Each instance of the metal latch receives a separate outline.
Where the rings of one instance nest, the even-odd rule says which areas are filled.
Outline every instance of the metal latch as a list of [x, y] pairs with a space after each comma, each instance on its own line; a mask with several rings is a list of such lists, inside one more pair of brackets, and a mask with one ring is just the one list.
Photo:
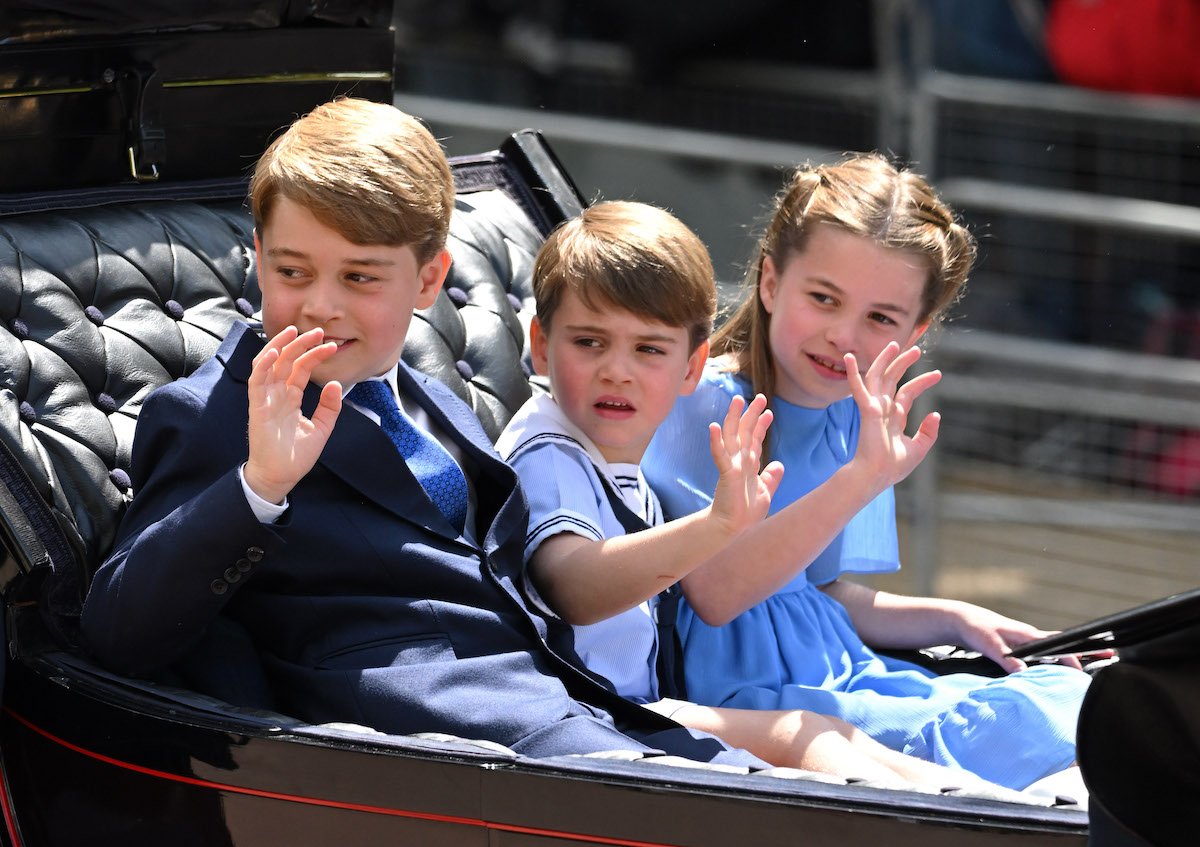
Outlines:
[[144, 62], [120, 70], [108, 69], [104, 75], [105, 82], [115, 85], [122, 104], [129, 171], [133, 179], [140, 182], [156, 181], [159, 177], [159, 166], [166, 161], [166, 134], [161, 123], [161, 111], [162, 85], [155, 68]]

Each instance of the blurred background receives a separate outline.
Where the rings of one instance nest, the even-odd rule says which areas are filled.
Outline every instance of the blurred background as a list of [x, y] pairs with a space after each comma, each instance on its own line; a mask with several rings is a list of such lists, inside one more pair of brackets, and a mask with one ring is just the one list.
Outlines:
[[930, 342], [929, 364], [947, 372], [930, 404], [944, 415], [936, 454], [898, 489], [905, 568], [876, 587], [970, 599], [1046, 627], [1063, 627], [1196, 586], [1200, 540], [1200, 103], [1199, 0], [841, 0], [837, 3], [693, 0], [396, 0], [396, 105], [425, 118], [453, 155], [496, 147], [509, 131], [541, 128], [587, 199], [636, 199], [668, 207], [702, 236], [713, 254], [725, 304], [738, 300], [742, 269], [772, 197], [797, 162], [833, 160], [847, 150], [882, 150], [928, 175], [981, 241], [980, 262], [949, 326]]

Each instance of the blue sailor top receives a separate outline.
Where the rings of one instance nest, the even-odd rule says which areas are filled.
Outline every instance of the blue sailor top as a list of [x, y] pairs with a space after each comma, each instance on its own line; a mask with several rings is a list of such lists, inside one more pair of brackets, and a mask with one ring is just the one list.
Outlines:
[[[624, 504], [650, 527], [663, 523], [661, 507], [637, 464], [608, 463], [587, 436], [567, 419], [549, 395], [535, 395], [517, 412], [497, 441], [496, 449], [517, 472], [529, 503], [530, 520], [526, 546], [526, 563], [543, 540], [566, 531], [594, 541], [627, 534], [610, 503], [604, 481], [620, 494]], [[658, 648], [655, 618], [657, 597], [596, 624], [574, 627], [576, 651], [588, 668], [610, 680], [620, 695], [640, 703], [659, 700], [656, 666]], [[544, 611], [553, 615], [530, 581], [526, 570], [526, 589], [530, 599]]]

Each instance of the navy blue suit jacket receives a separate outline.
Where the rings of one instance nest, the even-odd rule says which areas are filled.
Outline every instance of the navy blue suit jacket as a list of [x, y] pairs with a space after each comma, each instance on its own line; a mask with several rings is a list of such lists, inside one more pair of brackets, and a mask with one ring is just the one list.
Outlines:
[[[437, 731], [498, 742], [534, 756], [605, 749], [644, 749], [630, 734], [653, 747], [701, 759], [722, 758], [715, 741], [681, 736], [678, 725], [626, 701], [578, 668], [567, 626], [532, 613], [517, 588], [528, 514], [515, 474], [497, 457], [471, 410], [441, 384], [400, 364], [398, 383], [460, 447], [477, 496], [475, 545], [459, 535], [433, 505], [381, 429], [350, 406], [345, 406], [317, 465], [289, 495], [289, 509], [276, 524], [264, 525], [254, 518], [236, 473], [247, 456], [247, 386], [252, 360], [263, 344], [256, 332], [239, 324], [210, 361], [192, 375], [152, 393], [139, 416], [131, 469], [136, 494], [122, 523], [112, 555], [96, 573], [81, 620], [86, 644], [103, 664], [135, 676], [161, 670], [184, 656], [222, 614], [239, 622], [259, 649], [280, 709], [312, 722], [350, 721], [394, 733]], [[311, 413], [319, 392], [309, 385], [304, 406]]]

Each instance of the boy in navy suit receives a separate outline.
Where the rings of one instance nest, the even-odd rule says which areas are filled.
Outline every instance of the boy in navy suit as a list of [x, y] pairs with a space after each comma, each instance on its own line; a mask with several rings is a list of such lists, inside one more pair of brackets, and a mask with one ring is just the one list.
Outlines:
[[442, 150], [423, 124], [389, 106], [348, 99], [324, 105], [295, 123], [260, 159], [250, 187], [266, 343], [250, 326], [237, 325], [212, 359], [189, 377], [156, 391], [143, 405], [133, 449], [134, 496], [111, 554], [95, 576], [81, 620], [86, 644], [105, 665], [127, 674], [155, 673], [187, 657], [220, 620], [233, 619], [246, 630], [261, 655], [278, 708], [312, 722], [354, 722], [392, 733], [438, 731], [495, 741], [534, 757], [612, 749], [659, 750], [698, 759], [761, 766], [752, 756], [627, 702], [599, 680], [578, 669], [568, 628], [529, 611], [518, 590], [528, 510], [514, 473], [496, 456], [472, 412], [447, 389], [399, 362], [412, 311], [433, 304], [451, 263], [445, 244], [453, 202], [452, 176]]

